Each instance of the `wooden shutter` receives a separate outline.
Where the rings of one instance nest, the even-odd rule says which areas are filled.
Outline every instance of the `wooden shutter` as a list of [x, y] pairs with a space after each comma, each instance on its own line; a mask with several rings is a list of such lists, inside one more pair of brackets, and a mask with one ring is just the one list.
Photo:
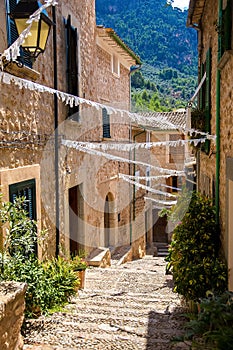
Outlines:
[[106, 108], [103, 108], [102, 111], [103, 130], [103, 138], [111, 138], [110, 133], [110, 118], [108, 113], [107, 112]]
[[228, 0], [226, 8], [223, 11], [222, 31], [223, 32], [222, 43], [222, 54], [227, 50], [231, 50], [232, 48], [232, 18], [233, 14], [232, 13], [233, 9], [232, 0]]
[[28, 215], [32, 220], [36, 220], [36, 192], [35, 179], [30, 179], [32, 180], [29, 180], [13, 184], [9, 186], [9, 191], [10, 201], [13, 203], [17, 196], [18, 197], [24, 197], [26, 198], [25, 207], [26, 212], [27, 211]]
[[[205, 131], [209, 133], [211, 133], [211, 55], [211, 48], [208, 49], [206, 56], [206, 81], [205, 100]], [[205, 152], [209, 154], [210, 142], [208, 139], [205, 143]]]
[[[14, 22], [10, 15], [14, 10], [16, 6], [18, 1], [16, 0], [6, 0], [7, 20], [7, 32], [8, 46], [10, 46], [18, 37], [18, 33]], [[26, 52], [21, 48], [20, 51], [20, 57], [18, 57], [18, 60], [31, 68], [32, 66], [32, 62], [29, 54]]]
[[[67, 92], [70, 94], [77, 96], [79, 95], [78, 90], [78, 74], [77, 45], [78, 41], [77, 28], [74, 28], [71, 24], [71, 16], [69, 15], [67, 19], [65, 27], [66, 29], [66, 50], [67, 50], [66, 54], [67, 58], [66, 62], [67, 62], [66, 66], [67, 84]], [[70, 116], [78, 112], [78, 107], [72, 107], [74, 108], [69, 108], [68, 116], [69, 115]]]
[[[200, 110], [203, 110], [204, 108], [205, 93], [206, 87], [206, 81], [203, 82], [205, 83], [203, 83], [199, 93], [199, 97], [198, 104]], [[200, 82], [203, 77], [205, 72], [205, 65], [206, 64], [202, 63], [200, 69]]]
[[7, 21], [7, 32], [8, 46], [10, 46], [18, 37], [18, 35], [16, 27], [13, 20], [10, 17], [10, 13], [13, 12], [16, 6], [17, 2], [17, 0], [7, 0], [6, 3]]

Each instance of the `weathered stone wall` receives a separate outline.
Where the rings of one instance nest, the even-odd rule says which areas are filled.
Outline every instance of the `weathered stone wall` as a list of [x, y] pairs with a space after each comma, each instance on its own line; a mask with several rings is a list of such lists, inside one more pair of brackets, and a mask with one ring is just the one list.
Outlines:
[[[40, 227], [48, 229], [47, 240], [43, 243], [48, 256], [55, 255], [55, 224], [56, 220], [55, 211], [56, 204], [55, 177], [54, 126], [54, 97], [46, 93], [41, 93], [19, 88], [13, 85], [1, 84], [0, 105], [0, 135], [7, 141], [9, 148], [0, 148], [0, 167], [5, 174], [8, 168], [14, 169], [13, 181], [23, 181], [31, 178], [35, 178], [34, 165], [39, 166], [39, 173], [36, 177], [37, 199], [40, 203], [37, 207], [37, 216], [40, 220]], [[127, 163], [122, 165], [118, 162], [110, 161], [61, 146], [59, 150], [59, 189], [60, 243], [69, 251], [70, 224], [69, 219], [69, 189], [79, 185], [83, 187], [84, 211], [81, 220], [82, 231], [79, 236], [84, 246], [91, 247], [102, 245], [104, 241], [104, 207], [107, 194], [111, 194], [114, 199], [112, 205], [113, 211], [111, 244], [129, 243], [130, 197], [130, 186], [114, 177], [121, 167], [121, 173], [128, 173], [129, 167]], [[72, 0], [68, 1], [60, 1], [56, 7], [57, 67], [58, 90], [67, 91], [66, 76], [66, 52], [64, 19], [71, 15], [71, 25], [77, 28], [78, 36], [78, 64], [79, 96], [94, 101], [113, 106], [117, 108], [128, 109], [130, 104], [129, 77], [129, 70], [120, 62], [120, 76], [113, 75], [111, 58], [112, 52], [108, 52], [96, 44], [97, 38], [94, 0], [88, 0], [80, 1]], [[103, 140], [102, 119], [102, 111], [92, 106], [80, 106], [79, 121], [67, 121], [67, 106], [58, 100], [59, 142], [62, 138], [83, 141], [99, 142]], [[39, 56], [32, 67], [38, 73], [36, 82], [53, 88], [53, 55], [54, 51], [52, 29], [43, 55]], [[111, 129], [111, 141], [129, 141], [130, 134], [128, 118], [120, 113], [112, 113], [110, 117]], [[0, 45], [6, 48], [5, 6], [1, 5], [1, 20]], [[23, 69], [19, 73], [27, 79], [32, 80]], [[19, 176], [27, 165], [27, 174]], [[52, 12], [50, 7], [47, 14], [52, 18]], [[5, 189], [11, 183], [4, 181]], [[12, 146], [12, 141], [18, 141], [17, 145]], [[8, 192], [3, 199], [8, 200]]]
[[[226, 157], [233, 157], [233, 151], [232, 147], [233, 133], [232, 121], [233, 109], [232, 83], [233, 61], [233, 56], [225, 54], [221, 62], [220, 102], [220, 179], [220, 222], [224, 247], [226, 256], [227, 256], [227, 239], [228, 241], [226, 230], [226, 214], [227, 210], [226, 195], [227, 182], [226, 177]], [[202, 20], [203, 24], [202, 29], [202, 43], [198, 43], [202, 48], [200, 54], [201, 62], [205, 62], [206, 52], [210, 46], [212, 49], [212, 58], [211, 63], [212, 67], [211, 78], [211, 133], [216, 134], [216, 85], [218, 54], [218, 34], [216, 30], [216, 24], [218, 20], [218, 8], [214, 0], [210, 0], [205, 2], [205, 7]], [[216, 158], [215, 154], [216, 148], [213, 142], [211, 142], [210, 152], [207, 156], [203, 151], [199, 153], [200, 161], [200, 166], [198, 170], [199, 177], [198, 188], [203, 192], [205, 192], [211, 196], [214, 195], [213, 190], [216, 179]]]
[[1, 282], [0, 285], [0, 344], [1, 350], [23, 350], [23, 339], [21, 335], [21, 328], [23, 321], [24, 317], [25, 301], [26, 285], [25, 283], [11, 282]]

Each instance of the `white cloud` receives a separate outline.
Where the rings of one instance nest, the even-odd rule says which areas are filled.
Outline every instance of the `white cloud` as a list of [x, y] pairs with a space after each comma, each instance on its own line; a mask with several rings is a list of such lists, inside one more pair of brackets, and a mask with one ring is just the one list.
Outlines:
[[187, 9], [189, 5], [189, 0], [174, 0], [173, 5], [173, 7], [177, 7], [182, 9], [186, 8]]

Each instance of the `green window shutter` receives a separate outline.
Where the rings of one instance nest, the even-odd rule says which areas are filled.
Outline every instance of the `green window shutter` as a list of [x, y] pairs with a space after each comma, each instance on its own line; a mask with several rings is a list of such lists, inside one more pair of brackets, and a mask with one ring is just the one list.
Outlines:
[[[36, 208], [36, 184], [35, 179], [30, 179], [32, 180], [29, 180], [13, 184], [9, 186], [9, 201], [13, 203], [17, 197], [25, 197], [26, 200], [24, 204], [24, 208], [27, 212], [28, 216], [31, 220], [35, 220], [37, 219]], [[36, 256], [38, 252], [37, 249], [37, 244], [35, 241], [34, 248], [34, 252]]]
[[[211, 52], [211, 48], [208, 49], [206, 56], [206, 80], [205, 99], [205, 131], [209, 133], [211, 133], [211, 59], [212, 57]], [[210, 146], [210, 142], [211, 141], [207, 140], [204, 146], [206, 154], [207, 153], [209, 153]]]
[[[77, 96], [79, 95], [78, 88], [78, 62], [77, 58], [78, 52], [78, 39], [77, 28], [74, 28], [71, 24], [71, 16], [69, 15], [65, 23], [66, 37], [66, 65], [67, 87], [67, 92], [72, 95]], [[79, 111], [79, 109], [77, 105], [76, 107], [70, 108], [69, 107], [68, 116], [73, 116], [75, 120]]]
[[106, 108], [103, 108], [102, 111], [103, 130], [103, 138], [111, 138], [110, 133], [110, 117], [108, 113], [107, 112]]
[[30, 179], [32, 180], [29, 180], [13, 184], [9, 186], [9, 200], [13, 203], [17, 196], [18, 197], [24, 197], [26, 198], [25, 209], [27, 211], [28, 215], [32, 220], [36, 220], [37, 217], [36, 212], [36, 188], [35, 179]]
[[[18, 2], [17, 0], [6, 0], [6, 4], [7, 22], [7, 34], [8, 46], [10, 46], [18, 37], [18, 33], [14, 22], [10, 16], [10, 15], [14, 10]], [[31, 68], [32, 68], [32, 62], [30, 57], [28, 53], [26, 52], [21, 48], [20, 51], [20, 57], [18, 57], [18, 60], [27, 66]]]
[[232, 18], [233, 14], [232, 13], [233, 9], [232, 0], [228, 0], [227, 5], [224, 11], [223, 12], [222, 31], [223, 32], [222, 43], [222, 54], [227, 50], [231, 50], [232, 48], [232, 43], [231, 45], [232, 39]]
[[18, 35], [16, 27], [13, 20], [10, 17], [10, 13], [13, 12], [17, 4], [17, 0], [6, 0], [6, 4], [7, 22], [7, 34], [8, 46], [10, 46], [18, 37]]
[[[200, 110], [203, 110], [204, 108], [204, 103], [205, 97], [204, 99], [205, 93], [205, 89], [206, 81], [205, 81], [202, 86], [200, 90], [199, 95], [198, 105]], [[203, 77], [205, 72], [205, 65], [203, 64], [201, 64], [200, 75], [200, 82]]]

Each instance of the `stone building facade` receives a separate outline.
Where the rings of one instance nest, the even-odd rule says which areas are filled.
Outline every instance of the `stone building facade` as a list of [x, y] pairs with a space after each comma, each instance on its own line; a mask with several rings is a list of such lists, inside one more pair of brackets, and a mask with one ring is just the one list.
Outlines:
[[233, 109], [232, 81], [233, 63], [233, 8], [231, 0], [221, 0], [217, 1], [211, 0], [206, 1], [200, 0], [191, 0], [189, 8], [187, 25], [196, 28], [198, 33], [199, 75], [200, 82], [206, 72], [206, 78], [199, 93], [199, 109], [204, 111], [205, 122], [204, 125], [204, 130], [216, 136], [216, 143], [212, 141], [206, 144], [204, 148], [198, 151], [197, 163], [198, 189], [214, 199], [217, 210], [217, 214], [216, 219], [220, 226], [221, 232], [222, 244], [229, 270], [229, 289], [233, 291], [233, 223], [232, 219], [233, 197], [233, 151], [232, 147], [233, 133], [233, 125], [232, 121]]
[[[133, 239], [132, 206], [132, 191], [129, 184], [118, 180], [118, 172], [129, 174], [130, 170], [129, 164], [90, 154], [64, 145], [63, 141], [96, 143], [101, 142], [130, 142], [130, 124], [127, 114], [120, 111], [130, 109], [130, 68], [141, 64], [140, 59], [122, 41], [112, 29], [96, 26], [95, 0], [67, 1], [61, 0], [55, 7], [56, 26], [52, 28], [44, 54], [37, 58], [30, 68], [26, 63], [20, 68], [12, 61], [3, 67], [1, 79], [0, 108], [0, 132], [1, 136], [0, 159], [0, 183], [4, 201], [13, 200], [14, 196], [22, 194], [30, 198], [29, 213], [38, 223], [38, 229], [48, 229], [42, 246], [38, 247], [39, 257], [55, 255], [59, 248], [74, 255], [82, 249], [88, 253], [98, 246], [111, 247], [132, 244], [135, 257], [145, 254], [145, 229]], [[0, 3], [0, 53], [4, 51], [11, 43], [9, 34], [11, 21], [9, 14], [15, 8], [17, 1], [6, 1]], [[58, 91], [77, 96], [84, 100], [79, 105], [71, 107], [63, 101], [62, 93], [56, 99], [55, 94], [37, 86], [32, 89], [26, 88], [25, 80], [21, 87], [13, 82], [12, 75], [54, 89], [54, 78], [56, 78]], [[57, 56], [57, 75], [54, 77], [54, 59], [55, 48]], [[56, 45], [54, 45], [52, 33], [56, 29]], [[52, 18], [52, 8], [47, 8], [48, 15]], [[55, 108], [57, 108], [57, 129], [55, 118]], [[131, 155], [125, 154], [126, 160]], [[5, 80], [10, 79], [10, 84]]]
[[[151, 148], [149, 163], [162, 168], [177, 171], [184, 171], [185, 163], [189, 153], [186, 145], [179, 145], [173, 146], [168, 143], [172, 141], [184, 140], [185, 137], [183, 131], [186, 127], [187, 116], [186, 109], [182, 111], [164, 112], [145, 112], [141, 114], [146, 117], [150, 125], [145, 126], [144, 136], [146, 132], [145, 139], [140, 141], [143, 142], [148, 141], [152, 143], [162, 143], [161, 146], [155, 146]], [[163, 206], [160, 201], [170, 200], [174, 201], [179, 193], [179, 191], [185, 183], [185, 176], [178, 176], [174, 173], [173, 175], [166, 175], [157, 179], [150, 180], [148, 184], [153, 188], [172, 195], [170, 198], [163, 195], [159, 196], [151, 193], [145, 194], [146, 197], [150, 197], [153, 199], [150, 203], [150, 210], [148, 209], [148, 213], [151, 212], [151, 230], [148, 234], [148, 243], [170, 243], [173, 227], [166, 217], [160, 217], [159, 214]], [[156, 170], [152, 169], [148, 172], [150, 176], [163, 175], [158, 173]], [[140, 133], [136, 138], [142, 137]], [[146, 201], [148, 207], [150, 202]], [[152, 124], [151, 120], [154, 120]]]

